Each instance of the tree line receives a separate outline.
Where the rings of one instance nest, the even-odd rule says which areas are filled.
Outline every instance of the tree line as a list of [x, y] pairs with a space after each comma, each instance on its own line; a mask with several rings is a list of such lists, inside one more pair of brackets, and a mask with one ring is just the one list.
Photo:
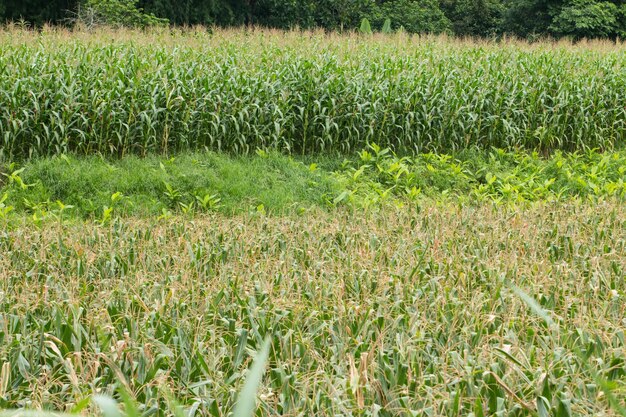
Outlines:
[[527, 38], [547, 36], [581, 38], [626, 38], [626, 0], [0, 0], [0, 18], [5, 21], [20, 22], [37, 26], [45, 24], [67, 24], [77, 19], [86, 10], [106, 19], [109, 23], [138, 25], [155, 24], [225, 26], [254, 25], [285, 29], [294, 28], [324, 28], [330, 30], [355, 30], [366, 18], [374, 31], [381, 30], [387, 20], [392, 30], [404, 30], [411, 33], [447, 33], [462, 36], [494, 37], [507, 34]]

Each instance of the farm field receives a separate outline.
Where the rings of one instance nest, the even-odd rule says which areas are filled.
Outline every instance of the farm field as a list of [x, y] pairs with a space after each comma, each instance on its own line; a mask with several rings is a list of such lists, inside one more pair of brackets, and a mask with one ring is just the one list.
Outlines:
[[[181, 30], [72, 32], [47, 28], [41, 32], [0, 29], [0, 417], [23, 415], [27, 411], [113, 416], [250, 416], [234, 408], [248, 398], [259, 416], [626, 416], [626, 148], [626, 47], [613, 42], [565, 42], [477, 41], [399, 34], [366, 36], [260, 30]], [[261, 377], [258, 390], [243, 388], [255, 375]]]
[[[266, 336], [271, 335], [272, 345], [268, 370], [259, 394], [259, 413], [266, 415], [534, 415], [599, 415], [619, 415], [605, 392], [612, 392], [616, 402], [623, 402], [625, 388], [624, 307], [626, 260], [626, 212], [622, 203], [542, 203], [522, 210], [487, 204], [472, 208], [449, 204], [426, 204], [417, 209], [389, 209], [367, 216], [338, 211], [300, 216], [196, 216], [193, 220], [177, 217], [161, 221], [123, 220], [106, 227], [92, 222], [48, 225], [39, 229], [27, 223], [0, 234], [2, 256], [0, 356], [4, 362], [0, 395], [3, 407], [28, 407], [70, 411], [94, 393], [116, 394], [116, 389], [125, 388], [147, 413], [164, 410], [171, 392], [185, 408], [200, 415], [225, 416], [231, 409], [244, 372]], [[546, 315], [544, 319], [520, 297], [513, 284], [532, 297]]]
[[611, 42], [569, 43], [475, 42], [433, 37], [326, 35], [322, 32], [218, 31], [211, 35], [205, 31], [141, 34], [131, 32], [78, 34], [53, 29], [43, 33], [8, 30], [0, 31], [0, 119], [2, 158], [9, 160], [71, 152], [110, 155], [162, 153], [204, 149], [250, 154], [260, 147], [298, 154], [325, 153], [355, 153], [371, 142], [404, 153], [437, 151], [446, 152], [472, 147], [522, 148], [545, 151], [591, 148], [610, 149], [624, 142], [626, 131], [626, 47]]

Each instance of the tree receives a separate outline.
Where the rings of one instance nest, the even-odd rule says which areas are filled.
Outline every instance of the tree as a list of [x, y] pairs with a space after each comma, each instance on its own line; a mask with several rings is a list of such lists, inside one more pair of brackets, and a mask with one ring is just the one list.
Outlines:
[[439, 7], [436, 0], [389, 0], [378, 3], [369, 17], [375, 28], [381, 28], [384, 24], [385, 19], [391, 19], [391, 27], [396, 30], [403, 26], [407, 32], [414, 33], [443, 33], [450, 30], [451, 23]]
[[574, 38], [589, 37], [606, 37], [623, 36], [626, 31], [626, 0], [505, 0], [505, 17], [503, 27], [504, 31], [526, 37], [530, 35], [570, 36]]
[[563, 4], [563, 0], [505, 0], [505, 10], [502, 28], [503, 32], [514, 34], [523, 37], [527, 37], [533, 35], [544, 35], [551, 34], [549, 28], [552, 22], [555, 11], [559, 11]]
[[265, 26], [287, 29], [295, 27], [306, 28], [311, 28], [317, 26], [315, 17], [316, 5], [316, 0], [259, 0], [255, 11], [254, 11], [256, 23]]
[[375, 0], [320, 0], [315, 8], [315, 20], [318, 25], [327, 29], [336, 29], [340, 30], [349, 29], [351, 30], [359, 28], [362, 19], [369, 16], [372, 10], [375, 6]]
[[619, 26], [618, 22], [620, 10], [616, 4], [606, 1], [584, 0], [573, 0], [563, 7], [555, 17], [552, 24], [549, 29], [559, 35], [571, 36], [576, 39], [585, 37], [589, 38], [596, 37], [613, 37], [618, 34]]
[[162, 18], [158, 18], [152, 14], [145, 13], [142, 9], [136, 7], [136, 0], [86, 0], [85, 3], [79, 6], [76, 21], [89, 27], [97, 25], [123, 26], [130, 27], [142, 27], [167, 24], [169, 20]]
[[452, 24], [453, 32], [458, 35], [465, 36], [491, 36], [502, 31], [502, 21], [504, 16], [505, 8], [501, 0], [440, 0], [440, 7]]
[[618, 10], [617, 17], [618, 15], [618, 23], [617, 36], [623, 39], [626, 39], [626, 2], [620, 6]]
[[18, 21], [23, 19], [35, 25], [39, 26], [48, 23], [57, 24], [62, 22], [68, 16], [68, 12], [76, 10], [79, 0], [0, 0], [0, 9], [4, 8], [4, 12], [0, 17], [4, 20]]
[[386, 18], [383, 24], [383, 26], [381, 32], [387, 34], [388, 34], [392, 33], [391, 24], [391, 20], [388, 18]]
[[585, 37], [626, 37], [626, 0], [0, 0], [0, 21], [24, 21], [38, 27], [46, 23], [64, 24], [79, 10], [94, 22], [105, 21], [110, 24], [140, 26], [163, 23], [165, 18], [173, 25], [212, 25], [227, 26], [258, 25], [286, 29], [295, 27], [306, 28], [322, 27], [328, 30], [358, 30], [362, 19], [368, 18], [374, 30], [380, 30], [388, 18], [390, 23], [385, 30], [397, 30], [401, 27], [412, 33], [434, 33], [451, 32], [463, 36], [491, 36], [504, 33], [530, 38], [540, 36], [569, 36], [575, 39]]
[[217, 0], [139, 0], [137, 6], [145, 11], [145, 13], [151, 14], [168, 19], [170, 23], [177, 25], [211, 25], [215, 23], [215, 17], [220, 14], [226, 16], [229, 12], [224, 6], [224, 2]]

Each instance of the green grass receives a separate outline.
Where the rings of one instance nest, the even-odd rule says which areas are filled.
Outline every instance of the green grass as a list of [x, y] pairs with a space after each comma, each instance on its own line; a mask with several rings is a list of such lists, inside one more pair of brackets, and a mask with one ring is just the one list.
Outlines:
[[225, 416], [232, 411], [253, 358], [268, 337], [271, 341], [268, 365], [258, 395], [258, 415], [346, 415], [519, 416], [618, 415], [626, 394], [625, 304], [626, 214], [623, 204], [613, 201], [598, 202], [560, 201], [513, 209], [492, 202], [469, 206], [431, 202], [417, 208], [389, 208], [366, 215], [338, 210], [294, 216], [259, 215], [174, 217], [162, 221], [117, 218], [105, 227], [96, 222], [47, 222], [43, 228], [26, 223], [0, 231], [0, 407], [96, 412], [89, 399], [96, 394], [111, 396], [124, 403], [124, 391], [140, 415], [172, 415], [171, 396], [191, 415]]
[[[17, 209], [30, 211], [58, 209], [58, 201], [73, 206], [66, 214], [74, 213], [82, 217], [96, 217], [101, 215], [103, 208], [115, 205], [115, 212], [119, 215], [151, 216], [160, 215], [165, 211], [181, 211], [188, 207], [193, 211], [217, 211], [227, 214], [238, 213], [259, 208], [277, 213], [286, 212], [295, 212], [321, 205], [326, 197], [334, 194], [337, 182], [328, 175], [322, 175], [321, 171], [314, 171], [302, 162], [274, 153], [251, 157], [231, 157], [223, 154], [205, 153], [186, 153], [173, 158], [151, 157], [144, 158], [128, 157], [118, 160], [107, 160], [97, 157], [69, 157], [41, 159], [27, 163], [19, 175], [26, 188], [15, 183], [9, 186], [5, 175], [9, 197], [8, 202], [14, 202]], [[111, 201], [114, 194], [120, 195], [116, 202]]]
[[625, 201], [626, 195], [626, 151], [600, 153], [592, 151], [574, 154], [557, 153], [549, 157], [519, 152], [467, 150], [456, 154], [421, 154], [415, 157], [401, 157], [373, 145], [348, 159], [321, 157], [291, 157], [272, 152], [260, 152], [252, 156], [232, 156], [210, 152], [184, 153], [170, 158], [155, 156], [143, 158], [131, 156], [120, 159], [107, 159], [99, 157], [57, 157], [34, 159], [22, 165], [10, 164], [0, 169], [0, 219], [29, 214], [35, 219], [50, 217], [77, 217], [107, 221], [114, 217], [165, 217], [177, 214], [192, 216], [197, 213], [217, 212], [228, 215], [252, 212], [265, 212], [273, 214], [301, 214], [309, 210], [322, 211], [338, 206], [379, 209], [388, 204], [418, 204], [425, 199], [449, 200], [472, 204], [488, 201], [511, 204], [550, 200], [565, 201], [572, 199]]
[[168, 31], [148, 33], [106, 31], [84, 34], [49, 30], [39, 33], [4, 29], [0, 36], [0, 159], [13, 160], [67, 153], [115, 155], [162, 153], [166, 154], [205, 149], [249, 154], [259, 148], [303, 155], [315, 153], [352, 154], [373, 142], [405, 154], [434, 151], [450, 152], [471, 147], [526, 148], [540, 151], [606, 149], [622, 146], [626, 137], [626, 55], [622, 44], [602, 43], [573, 45], [566, 43], [466, 42], [442, 38], [377, 35], [372, 37], [327, 35], [322, 33], [257, 31]]

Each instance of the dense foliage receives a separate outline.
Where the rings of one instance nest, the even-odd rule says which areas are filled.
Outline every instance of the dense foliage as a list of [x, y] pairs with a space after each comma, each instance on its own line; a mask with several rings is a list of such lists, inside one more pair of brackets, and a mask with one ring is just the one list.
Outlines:
[[101, 156], [68, 156], [33, 159], [23, 164], [12, 163], [0, 164], [0, 221], [27, 216], [40, 220], [83, 218], [105, 223], [114, 218], [144, 217], [161, 218], [176, 215], [194, 216], [210, 212], [233, 215], [262, 211], [271, 214], [300, 214], [312, 210], [332, 210], [339, 207], [374, 210], [386, 207], [418, 204], [426, 200], [436, 199], [470, 205], [492, 202], [507, 205], [523, 205], [543, 201], [568, 201], [575, 199], [599, 202], [607, 200], [626, 202], [626, 151], [557, 153], [548, 157], [524, 151], [465, 151], [453, 154], [430, 153], [401, 157], [372, 143], [368, 148], [351, 157], [289, 156], [274, 152], [259, 151], [256, 155], [242, 156], [211, 152], [186, 152], [167, 157], [155, 155], [145, 157], [105, 158]]
[[171, 152], [206, 148], [248, 154], [258, 148], [271, 148], [290, 153], [304, 154], [321, 152], [352, 153], [373, 142], [405, 153], [454, 150], [471, 147], [521, 147], [544, 151], [615, 147], [626, 139], [626, 55], [620, 47], [605, 48], [606, 43], [584, 46], [546, 44], [453, 42], [443, 38], [416, 39], [405, 35], [328, 36], [312, 32], [302, 33], [250, 32], [236, 31], [155, 32], [126, 39], [124, 33], [100, 32], [79, 36], [62, 31], [42, 35], [21, 31], [8, 31], [0, 36], [0, 158], [11, 159], [71, 152], [121, 155]]
[[[125, 416], [229, 416], [252, 358], [268, 336], [273, 346], [259, 396], [257, 416], [462, 416], [618, 416], [626, 381], [623, 298], [626, 293], [626, 208], [618, 202], [584, 204], [572, 202], [513, 211], [501, 207], [422, 204], [421, 211], [389, 209], [363, 217], [320, 213], [288, 218], [258, 215], [160, 220], [114, 220], [109, 224], [46, 221], [42, 227], [26, 224], [4, 229], [0, 234], [0, 357], [2, 361], [0, 407], [42, 409], [97, 414], [94, 409], [85, 409], [94, 393], [117, 395], [124, 389], [137, 405], [126, 409]], [[528, 294], [523, 299], [511, 282]], [[175, 411], [172, 396], [183, 408]]]
[[22, 18], [29, 22], [40, 25], [46, 22], [63, 23], [82, 6], [99, 3], [113, 4], [118, 2], [123, 10], [130, 4], [148, 16], [163, 18], [176, 25], [220, 25], [224, 26], [250, 24], [280, 28], [300, 27], [305, 28], [321, 27], [334, 30], [357, 29], [362, 19], [367, 18], [373, 25], [373, 30], [380, 30], [386, 18], [390, 19], [393, 28], [404, 27], [406, 31], [436, 33], [444, 31], [464, 36], [490, 36], [508, 33], [525, 37], [547, 35], [551, 36], [590, 37], [623, 37], [626, 33], [626, 0], [0, 0], [0, 18], [17, 21]]

